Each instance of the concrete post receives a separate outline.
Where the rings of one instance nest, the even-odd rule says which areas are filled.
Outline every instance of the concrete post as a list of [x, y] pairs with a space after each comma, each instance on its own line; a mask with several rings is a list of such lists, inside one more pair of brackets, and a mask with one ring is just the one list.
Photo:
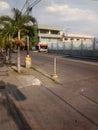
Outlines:
[[29, 55], [29, 36], [27, 36], [27, 54], [25, 58], [25, 66], [26, 68], [30, 68], [31, 66], [31, 57]]
[[52, 76], [52, 78], [57, 78], [58, 76], [56, 72], [57, 66], [56, 57], [54, 57], [54, 72]]
[[[20, 72], [20, 45], [18, 45], [18, 51], [17, 64], [17, 70], [19, 74]], [[20, 40], [20, 29], [18, 32], [18, 40]]]

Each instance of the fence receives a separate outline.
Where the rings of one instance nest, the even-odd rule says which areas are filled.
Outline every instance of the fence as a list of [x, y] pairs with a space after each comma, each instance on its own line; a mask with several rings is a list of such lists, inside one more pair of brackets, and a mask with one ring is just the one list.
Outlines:
[[48, 46], [48, 50], [50, 53], [65, 54], [63, 55], [77, 56], [92, 57], [97, 57], [98, 59], [98, 40], [94, 38], [94, 39], [79, 40], [73, 41], [69, 41], [57, 43], [49, 43]]

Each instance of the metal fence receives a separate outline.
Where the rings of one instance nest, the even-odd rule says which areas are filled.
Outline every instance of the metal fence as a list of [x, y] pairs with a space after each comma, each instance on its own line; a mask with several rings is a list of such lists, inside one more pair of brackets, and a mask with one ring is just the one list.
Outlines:
[[98, 40], [94, 38], [94, 39], [79, 40], [74, 41], [70, 41], [55, 43], [49, 43], [48, 46], [48, 51], [51, 53], [55, 53], [67, 55], [76, 56], [81, 56], [94, 57], [98, 57]]

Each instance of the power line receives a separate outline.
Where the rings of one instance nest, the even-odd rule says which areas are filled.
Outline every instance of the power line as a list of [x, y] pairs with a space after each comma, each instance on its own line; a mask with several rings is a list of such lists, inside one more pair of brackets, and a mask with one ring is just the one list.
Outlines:
[[25, 13], [29, 14], [32, 10], [32, 8], [36, 6], [41, 0], [36, 0], [32, 3], [30, 5], [28, 0], [26, 0], [26, 9]]
[[38, 4], [41, 0], [35, 0], [30, 6], [31, 8], [32, 6], [32, 8]]
[[26, 2], [25, 2], [21, 10], [21, 12], [22, 12], [26, 5]]

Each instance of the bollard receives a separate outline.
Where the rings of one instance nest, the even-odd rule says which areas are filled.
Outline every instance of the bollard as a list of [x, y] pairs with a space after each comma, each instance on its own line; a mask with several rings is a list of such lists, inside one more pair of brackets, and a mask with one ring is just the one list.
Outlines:
[[31, 58], [28, 54], [25, 59], [25, 66], [26, 68], [30, 68], [31, 66]]
[[52, 78], [57, 78], [58, 76], [56, 73], [56, 65], [57, 67], [56, 62], [56, 57], [54, 57], [54, 72], [52, 76]]

